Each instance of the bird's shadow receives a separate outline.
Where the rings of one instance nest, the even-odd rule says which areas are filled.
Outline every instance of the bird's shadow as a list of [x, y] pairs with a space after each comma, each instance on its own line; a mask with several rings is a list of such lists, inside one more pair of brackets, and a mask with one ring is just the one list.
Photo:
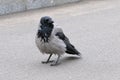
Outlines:
[[66, 64], [74, 62], [77, 62], [83, 58], [81, 56], [77, 57], [79, 56], [67, 56], [65, 57], [64, 57], [60, 60], [61, 64]]
[[[60, 64], [59, 62], [57, 66], [56, 64], [56, 67], [61, 66], [69, 65], [70, 63], [70, 65], [74, 63], [78, 63], [80, 59], [81, 61], [82, 57], [80, 56], [65, 56], [60, 59]], [[38, 60], [38, 62], [34, 64], [34, 66], [33, 65], [32, 63], [33, 68], [34, 67], [37, 67], [39, 70], [40, 66], [43, 66], [45, 68], [50, 68], [50, 64], [52, 63], [48, 63], [49, 66], [45, 66], [40, 62]]]

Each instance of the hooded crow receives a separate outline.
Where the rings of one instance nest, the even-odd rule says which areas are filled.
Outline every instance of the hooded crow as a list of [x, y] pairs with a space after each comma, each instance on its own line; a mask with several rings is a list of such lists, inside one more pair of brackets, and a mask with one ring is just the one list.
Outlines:
[[80, 52], [76, 50], [74, 46], [70, 43], [69, 39], [66, 37], [61, 28], [56, 27], [53, 23], [54, 23], [54, 22], [51, 17], [47, 16], [42, 17], [40, 20], [40, 24], [37, 32], [36, 41], [35, 39], [36, 43], [36, 44], [41, 53], [49, 54], [50, 55], [47, 60], [48, 61], [44, 61], [41, 63], [48, 63], [53, 61], [50, 61], [51, 56], [54, 54], [56, 54], [58, 56], [56, 61], [55, 61], [50, 65], [53, 66], [54, 66], [58, 64], [59, 62], [59, 60], [62, 54], [66, 53], [74, 55], [76, 55], [80, 56]]

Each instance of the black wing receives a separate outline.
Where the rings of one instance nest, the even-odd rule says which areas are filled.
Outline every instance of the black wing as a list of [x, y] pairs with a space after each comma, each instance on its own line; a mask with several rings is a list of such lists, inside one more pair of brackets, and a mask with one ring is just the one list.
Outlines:
[[71, 54], [81, 55], [79, 54], [81, 53], [77, 51], [74, 46], [70, 43], [69, 39], [65, 36], [63, 32], [57, 32], [56, 35], [57, 37], [58, 35], [59, 39], [63, 40], [66, 45], [66, 50], [67, 48], [66, 53]]

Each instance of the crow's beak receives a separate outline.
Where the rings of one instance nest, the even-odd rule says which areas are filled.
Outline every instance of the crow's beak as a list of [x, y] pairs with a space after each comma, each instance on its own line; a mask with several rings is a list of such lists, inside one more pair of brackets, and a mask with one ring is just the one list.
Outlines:
[[50, 20], [52, 21], [47, 22], [50, 23], [54, 23], [54, 21]]

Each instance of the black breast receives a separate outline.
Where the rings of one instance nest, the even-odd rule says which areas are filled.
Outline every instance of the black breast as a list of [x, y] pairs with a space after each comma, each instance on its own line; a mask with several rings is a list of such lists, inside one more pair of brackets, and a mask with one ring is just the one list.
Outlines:
[[44, 41], [44, 42], [48, 42], [49, 41], [49, 37], [50, 37], [52, 32], [52, 28], [50, 27], [42, 27], [41, 25], [41, 30], [38, 30], [37, 35], [38, 38], [42, 38], [40, 39]]

